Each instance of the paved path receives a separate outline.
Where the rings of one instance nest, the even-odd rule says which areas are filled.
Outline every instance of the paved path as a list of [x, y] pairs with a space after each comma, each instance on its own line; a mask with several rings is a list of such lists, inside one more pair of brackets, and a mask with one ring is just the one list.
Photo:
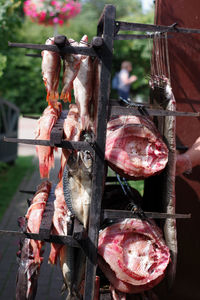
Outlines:
[[[16, 253], [18, 250], [18, 238], [5, 236], [0, 236], [0, 300], [8, 300], [15, 299], [15, 284], [17, 268]], [[66, 295], [61, 296], [60, 292], [62, 285], [62, 275], [59, 266], [52, 266], [48, 264], [48, 256], [50, 249], [50, 245], [46, 242], [44, 260], [42, 265], [38, 282], [38, 287], [36, 300], [49, 300], [66, 299]], [[33, 174], [26, 177], [21, 184], [3, 218], [0, 224], [0, 229], [9, 230], [18, 230], [17, 219], [20, 216], [24, 216], [27, 210], [27, 198], [31, 195], [24, 194], [19, 192], [20, 189], [29, 190], [35, 190], [37, 185], [41, 182], [38, 170], [36, 167], [36, 170]], [[18, 138], [34, 138], [35, 120], [21, 118], [19, 122], [19, 131]], [[18, 152], [19, 155], [35, 155], [35, 147], [27, 145], [19, 145]], [[56, 158], [55, 163], [55, 169], [51, 172], [50, 179], [56, 183], [57, 181], [57, 176], [59, 168], [59, 158]], [[34, 164], [38, 167], [38, 162], [36, 157], [34, 157]]]
[[[37, 122], [37, 120], [33, 119], [25, 118], [21, 117], [19, 118], [18, 127], [18, 138], [23, 139], [34, 139], [35, 137], [35, 130]], [[36, 150], [34, 145], [22, 144], [18, 144], [18, 155], [21, 156], [27, 156], [36, 155]], [[59, 151], [55, 153], [55, 157], [60, 157], [60, 149], [57, 150]]]

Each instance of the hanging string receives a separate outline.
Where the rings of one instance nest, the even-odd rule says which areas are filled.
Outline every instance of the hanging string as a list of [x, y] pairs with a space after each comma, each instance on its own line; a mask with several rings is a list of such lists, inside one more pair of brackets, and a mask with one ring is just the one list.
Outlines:
[[165, 44], [165, 35], [161, 34], [162, 38], [161, 39], [161, 46], [163, 65], [163, 74], [166, 78], [167, 76], [166, 63], [166, 59]]
[[170, 83], [171, 85], [171, 81], [170, 68], [169, 58], [168, 45], [168, 40], [167, 31], [165, 34], [165, 42], [166, 56], [167, 68], [168, 74], [167, 78], [168, 77]]
[[152, 35], [150, 32], [148, 42], [149, 52], [151, 53], [150, 60], [150, 64], [151, 68], [150, 71], [150, 75], [152, 78], [155, 74], [154, 61], [154, 38], [152, 40]]

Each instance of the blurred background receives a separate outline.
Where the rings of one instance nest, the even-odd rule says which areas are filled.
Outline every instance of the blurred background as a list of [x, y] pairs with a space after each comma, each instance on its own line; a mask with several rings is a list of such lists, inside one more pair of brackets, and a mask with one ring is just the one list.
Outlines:
[[[46, 90], [42, 79], [41, 66], [41, 57], [36, 57], [26, 56], [26, 54], [40, 54], [40, 52], [29, 49], [13, 48], [8, 46], [8, 42], [44, 44], [46, 40], [56, 34], [65, 35], [69, 38], [79, 41], [84, 34], [88, 34], [89, 42], [97, 33], [97, 24], [106, 3], [116, 5], [116, 19], [122, 21], [154, 24], [154, 7], [153, 0], [130, 0], [122, 1], [112, 0], [108, 1], [104, 0], [81, 0], [77, 1], [51, 0], [40, 1], [36, 0], [0, 0], [0, 22], [1, 26], [0, 35], [0, 214], [3, 215], [17, 189], [19, 184], [23, 178], [27, 171], [32, 171], [32, 161], [36, 154], [35, 146], [23, 144], [11, 143], [7, 143], [3, 141], [4, 136], [33, 139], [35, 135], [35, 131], [37, 120], [47, 105], [46, 98]], [[150, 57], [152, 45], [151, 38], [146, 40], [114, 41], [114, 52], [112, 68], [112, 79], [116, 73], [120, 71], [122, 61], [131, 61], [133, 68], [132, 73], [137, 76], [137, 80], [131, 85], [130, 97], [136, 101], [147, 101], [149, 92], [148, 85], [148, 76], [150, 73]], [[117, 98], [117, 91], [111, 88], [111, 98]], [[143, 193], [143, 182], [137, 182], [138, 189]], [[36, 118], [24, 118], [24, 115], [32, 116]], [[34, 162], [34, 164], [38, 169], [38, 164]]]
[[[23, 43], [39, 43], [44, 44], [47, 38], [53, 36], [55, 31], [59, 34], [63, 34], [78, 41], [85, 34], [89, 36], [89, 41], [96, 35], [97, 27], [97, 23], [104, 6], [109, 1], [103, 0], [83, 0], [79, 1], [80, 7], [80, 12], [63, 23], [55, 23], [51, 25], [43, 25], [44, 22], [31, 21], [29, 10], [27, 16], [24, 12], [23, 6], [25, 1], [13, 0], [1, 0], [0, 11], [0, 22], [1, 26], [0, 37], [0, 96], [17, 105], [21, 113], [41, 113], [46, 106], [45, 98], [46, 93], [41, 74], [41, 58], [34, 58], [25, 56], [25, 53], [33, 53], [33, 50], [14, 48], [8, 48], [8, 41]], [[135, 98], [137, 94], [143, 99], [148, 96], [148, 84], [147, 76], [150, 71], [150, 44], [149, 40], [135, 40], [131, 41], [114, 41], [114, 54], [112, 75], [120, 69], [121, 61], [126, 60], [131, 61], [133, 66], [133, 72], [139, 79], [131, 85], [131, 96]], [[153, 23], [154, 15], [153, 0], [130, 0], [122, 1], [112, 0], [108, 3], [116, 5], [117, 15], [117, 19], [121, 21], [144, 23]], [[48, 2], [57, 2], [55, 1], [45, 1]]]

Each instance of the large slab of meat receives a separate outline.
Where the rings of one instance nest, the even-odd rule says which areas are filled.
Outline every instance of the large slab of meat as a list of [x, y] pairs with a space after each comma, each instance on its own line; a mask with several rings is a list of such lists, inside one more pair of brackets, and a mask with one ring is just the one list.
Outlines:
[[120, 116], [114, 117], [108, 122], [107, 131], [105, 158], [109, 163], [112, 169], [113, 169], [124, 176], [130, 176], [137, 179], [142, 178], [146, 178], [159, 172], [165, 168], [168, 160], [168, 150], [153, 122], [149, 118], [141, 116], [140, 117], [134, 116]]
[[104, 230], [100, 232], [99, 239], [98, 253], [100, 254], [98, 262], [100, 267], [114, 288], [125, 293], [139, 293], [152, 288], [160, 282], [163, 278], [170, 259], [170, 255], [169, 250], [163, 239], [161, 230], [157, 227], [153, 221], [145, 221], [138, 219], [125, 219], [120, 222], [105, 228]]

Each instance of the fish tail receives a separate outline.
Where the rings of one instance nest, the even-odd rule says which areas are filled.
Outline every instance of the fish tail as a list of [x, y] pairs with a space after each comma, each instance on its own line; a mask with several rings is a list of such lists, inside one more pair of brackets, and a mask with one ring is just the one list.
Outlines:
[[59, 97], [59, 93], [57, 91], [49, 90], [47, 88], [47, 92], [46, 101], [49, 103], [47, 104], [57, 109], [58, 107], [57, 100], [58, 102]]
[[40, 176], [42, 178], [49, 178], [49, 169], [48, 165], [47, 165], [43, 163], [41, 164], [42, 163], [39, 164]]
[[71, 103], [71, 93], [69, 92], [63, 92], [62, 90], [60, 98], [61, 99], [65, 102], [67, 102]]
[[71, 96], [71, 92], [68, 92], [68, 100], [71, 104], [72, 97]]
[[[50, 154], [46, 157], [45, 158], [45, 159], [41, 161], [39, 155], [39, 163], [40, 177], [43, 178], [49, 178], [49, 174], [52, 167], [53, 168], [54, 166], [54, 162], [53, 147], [49, 147], [51, 148]], [[44, 147], [48, 148], [45, 146], [44, 146]]]
[[49, 106], [50, 104], [50, 98], [49, 100], [50, 96], [50, 91], [48, 89], [47, 92], [46, 100], [48, 103]]
[[48, 262], [53, 265], [55, 265], [57, 261], [58, 256], [62, 247], [64, 246], [56, 244], [55, 243], [51, 243], [51, 250], [49, 256]]
[[67, 149], [63, 149], [61, 156], [61, 161], [60, 163], [61, 165], [58, 176], [59, 180], [61, 180], [63, 176], [63, 172], [66, 164], [68, 160], [70, 153]]
[[90, 119], [88, 115], [83, 115], [85, 116], [81, 116], [81, 124], [82, 130], [89, 130], [90, 126]]

